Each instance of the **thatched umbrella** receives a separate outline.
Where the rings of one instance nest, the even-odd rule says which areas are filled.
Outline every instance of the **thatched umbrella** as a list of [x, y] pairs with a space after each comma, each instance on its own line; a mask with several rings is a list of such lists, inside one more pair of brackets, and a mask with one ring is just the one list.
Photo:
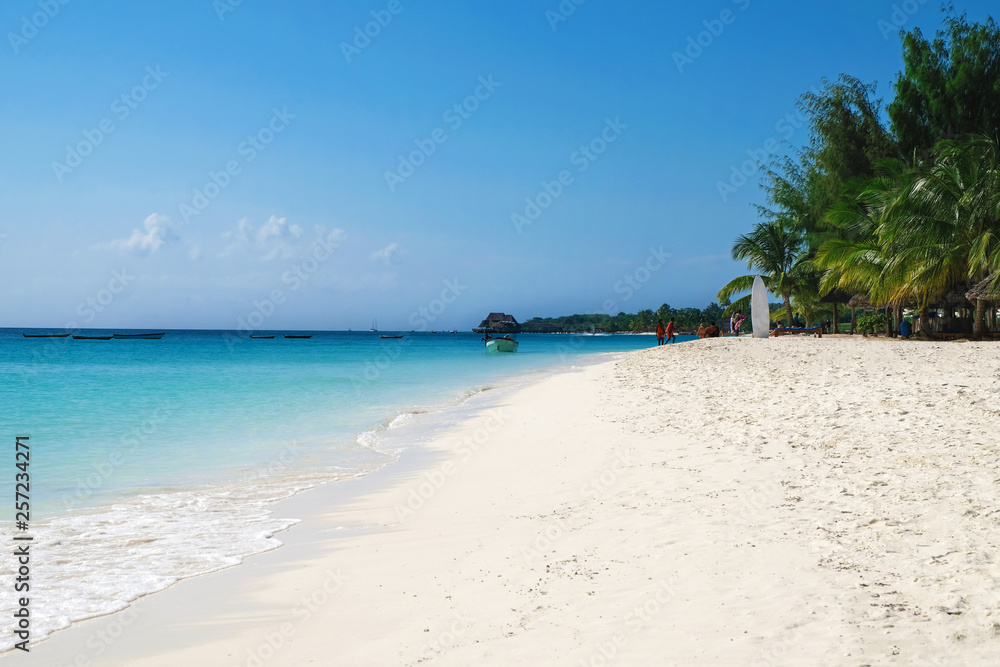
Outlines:
[[[1000, 301], [1000, 287], [994, 289], [993, 284], [997, 282], [998, 276], [990, 275], [975, 285], [965, 293], [965, 298], [976, 303], [976, 317], [974, 327], [974, 336], [981, 337], [985, 334], [985, 312], [987, 304]], [[996, 308], [991, 308], [991, 328], [996, 328]]]
[[819, 302], [832, 304], [833, 312], [833, 329], [832, 333], [838, 333], [839, 314], [838, 309], [838, 305], [846, 302], [850, 300], [851, 294], [842, 290], [837, 289], [833, 289], [821, 298]]
[[[887, 336], [892, 335], [893, 327], [893, 321], [896, 333], [898, 334], [902, 311], [902, 304], [894, 304], [873, 302], [870, 297], [864, 294], [854, 294], [847, 303], [848, 307], [852, 309], [852, 333], [856, 331], [856, 315], [853, 310], [859, 308], [863, 310], [885, 310], [887, 315], [885, 333]], [[888, 316], [890, 307], [895, 308], [891, 320]]]
[[854, 309], [859, 308], [866, 309], [874, 307], [870, 300], [866, 295], [860, 294], [856, 294], [849, 299], [847, 303], [847, 307]]
[[991, 285], [997, 278], [995, 275], [991, 275], [976, 284], [965, 293], [965, 297], [970, 301], [984, 300], [988, 302], [995, 302], [1000, 301], [1000, 288], [993, 290], [990, 289]]
[[874, 307], [867, 295], [861, 294], [855, 294], [848, 300], [847, 305], [851, 310], [851, 326], [850, 333], [852, 334], [856, 333], [857, 327], [857, 317], [856, 310], [859, 309], [866, 310]]

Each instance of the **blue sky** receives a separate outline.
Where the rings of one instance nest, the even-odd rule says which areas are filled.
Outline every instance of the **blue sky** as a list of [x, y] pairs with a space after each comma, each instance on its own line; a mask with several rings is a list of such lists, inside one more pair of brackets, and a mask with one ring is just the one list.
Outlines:
[[[938, 3], [862, 1], [811, 3], [732, 0], [693, 3], [526, 0], [485, 3], [415, 0], [277, 3], [260, 0], [194, 0], [129, 3], [71, 0], [9, 1], [0, 6], [0, 75], [5, 93], [0, 100], [0, 326], [183, 328], [367, 328], [375, 317], [382, 329], [470, 329], [491, 309], [519, 317], [706, 305], [729, 279], [746, 271], [728, 257], [734, 238], [752, 227], [761, 196], [756, 177], [733, 179], [733, 170], [774, 142], [804, 143], [809, 136], [795, 116], [797, 96], [844, 71], [871, 83], [887, 98], [901, 63], [896, 24], [933, 33], [942, 24]], [[955, 2], [976, 21], [986, 18], [993, 2]]]

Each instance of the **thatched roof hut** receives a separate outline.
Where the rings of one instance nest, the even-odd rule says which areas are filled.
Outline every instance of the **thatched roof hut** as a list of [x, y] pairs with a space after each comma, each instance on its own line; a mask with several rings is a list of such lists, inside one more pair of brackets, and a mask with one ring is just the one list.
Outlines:
[[967, 299], [965, 294], [969, 287], [966, 283], [966, 285], [958, 286], [953, 288], [943, 295], [934, 299], [931, 308], [950, 309], [968, 308], [972, 306]]
[[848, 299], [847, 306], [850, 308], [871, 308], [875, 307], [866, 295], [860, 294], [856, 294]]
[[500, 312], [491, 312], [473, 331], [477, 333], [491, 333], [495, 332], [504, 333], [519, 333], [521, 330], [521, 326], [512, 315]]
[[991, 290], [990, 288], [992, 283], [997, 280], [998, 276], [992, 274], [972, 287], [969, 291], [965, 293], [965, 297], [970, 301], [974, 302], [979, 299], [990, 302], [995, 302], [1000, 301], [1000, 288]]
[[834, 304], [847, 303], [852, 297], [851, 293], [838, 289], [833, 289], [820, 299], [820, 303], [829, 303]]
[[917, 308], [917, 301], [911, 297], [906, 298], [898, 302], [887, 302], [877, 303], [872, 301], [867, 295], [861, 294], [856, 294], [847, 301], [848, 308], [869, 309], [883, 309], [898, 306], [904, 308]]

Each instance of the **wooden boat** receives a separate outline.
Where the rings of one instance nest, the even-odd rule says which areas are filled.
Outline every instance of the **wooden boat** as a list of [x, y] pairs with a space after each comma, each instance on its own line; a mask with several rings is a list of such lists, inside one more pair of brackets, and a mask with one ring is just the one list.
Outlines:
[[89, 336], [73, 335], [71, 338], [81, 340], [108, 340], [112, 339], [112, 336]]
[[308, 339], [312, 337], [311, 335], [289, 335], [285, 334], [283, 338], [290, 339]]
[[272, 339], [276, 337], [273, 335], [260, 336], [254, 335], [250, 335], [250, 338], [257, 339]]
[[400, 339], [404, 337], [403, 335], [380, 335], [381, 340], [382, 339]]
[[70, 336], [70, 333], [50, 334], [32, 334], [22, 333], [22, 336], [26, 338], [64, 338]]
[[491, 338], [486, 341], [486, 352], [501, 352], [512, 353], [517, 351], [519, 343], [510, 337], [508, 336], [498, 338]]
[[165, 335], [163, 331], [159, 333], [129, 334], [121, 334], [115, 333], [113, 336], [114, 339], [131, 339], [154, 340], [159, 340]]

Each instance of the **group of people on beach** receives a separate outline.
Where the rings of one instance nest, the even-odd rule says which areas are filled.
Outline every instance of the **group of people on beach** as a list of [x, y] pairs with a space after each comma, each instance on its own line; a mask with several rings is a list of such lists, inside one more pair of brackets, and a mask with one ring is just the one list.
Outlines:
[[674, 318], [671, 318], [665, 328], [662, 319], [658, 320], [656, 331], [657, 345], [663, 345], [667, 342], [675, 342], [676, 336], [676, 331], [674, 322]]
[[[676, 329], [673, 317], [669, 321], [665, 327], [661, 319], [657, 322], [656, 333], [657, 345], [663, 345], [669, 342], [675, 342], [676, 338]], [[699, 338], [705, 338], [718, 337], [722, 335], [721, 330], [713, 320], [707, 327], [703, 325], [699, 326], [697, 334]], [[732, 335], [739, 335], [741, 326], [746, 317], [742, 312], [737, 311], [731, 316], [730, 323], [730, 331]]]

